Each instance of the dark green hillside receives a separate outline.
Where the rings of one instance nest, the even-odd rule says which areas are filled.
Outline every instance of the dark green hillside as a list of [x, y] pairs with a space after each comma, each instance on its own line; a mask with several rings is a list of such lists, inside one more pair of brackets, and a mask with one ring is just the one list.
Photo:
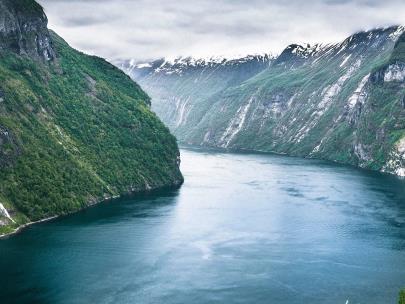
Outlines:
[[0, 211], [0, 232], [6, 232], [23, 223], [74, 211], [105, 198], [129, 192], [182, 184], [182, 178], [179, 168], [179, 153], [175, 139], [168, 130], [150, 110], [149, 97], [127, 76], [114, 66], [99, 58], [83, 54], [71, 48], [57, 34], [51, 33], [52, 45], [57, 59], [39, 63], [37, 58], [21, 55], [7, 49], [0, 51], [0, 181], [0, 202], [9, 213], [9, 217]]
[[391, 58], [391, 62], [395, 62], [400, 61], [404, 63], [405, 61], [405, 33], [401, 35], [397, 41]]

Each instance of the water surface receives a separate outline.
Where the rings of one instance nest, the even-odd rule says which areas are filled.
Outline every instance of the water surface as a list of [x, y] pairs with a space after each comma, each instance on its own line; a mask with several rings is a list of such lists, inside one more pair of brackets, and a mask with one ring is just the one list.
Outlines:
[[396, 303], [399, 289], [405, 286], [405, 182], [393, 177], [318, 161], [270, 155], [244, 154], [227, 154], [203, 151], [182, 150], [182, 170], [187, 181], [180, 190], [163, 192], [147, 196], [128, 198], [102, 204], [79, 213], [50, 222], [33, 226], [13, 237], [0, 241], [0, 303], [221, 303], [330, 304], [358, 303], [371, 304]]

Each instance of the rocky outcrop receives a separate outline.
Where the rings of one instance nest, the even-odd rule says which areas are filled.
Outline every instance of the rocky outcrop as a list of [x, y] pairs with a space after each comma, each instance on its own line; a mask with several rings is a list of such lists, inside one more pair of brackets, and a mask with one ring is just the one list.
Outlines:
[[0, 0], [0, 50], [9, 50], [21, 55], [26, 55], [32, 58], [43, 61], [52, 61], [55, 57], [55, 52], [52, 46], [52, 41], [47, 26], [48, 21], [41, 6], [34, 1], [30, 0]]
[[396, 64], [392, 64], [387, 67], [384, 73], [384, 81], [387, 82], [404, 82], [405, 80], [405, 63], [394, 63]]

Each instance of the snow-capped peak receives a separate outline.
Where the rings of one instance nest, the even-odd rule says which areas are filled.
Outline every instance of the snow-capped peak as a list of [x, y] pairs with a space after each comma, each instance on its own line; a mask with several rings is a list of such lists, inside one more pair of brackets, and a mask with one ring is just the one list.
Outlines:
[[326, 45], [322, 44], [314, 44], [312, 45], [308, 43], [304, 44], [292, 44], [287, 47], [284, 51], [283, 53], [289, 53], [301, 58], [306, 59], [310, 57], [314, 57], [316, 55], [322, 50], [323, 50]]
[[192, 67], [195, 66], [212, 66], [221, 64], [222, 65], [232, 63], [240, 63], [249, 61], [253, 60], [262, 61], [266, 61], [274, 57], [269, 54], [251, 54], [253, 55], [239, 56], [218, 56], [200, 57], [196, 57], [190, 56], [184, 57], [182, 56], [174, 58], [166, 58], [162, 64], [162, 66], [169, 65], [173, 66], [174, 65], [180, 65]]
[[136, 62], [133, 60], [130, 61], [127, 70], [142, 69], [151, 69], [155, 73], [176, 74], [182, 74], [186, 69], [193, 68], [199, 68], [223, 66], [229, 66], [241, 64], [249, 62], [258, 62], [269, 63], [275, 58], [270, 54], [251, 54], [253, 55], [226, 57], [228, 56], [218, 56], [202, 57], [198, 58], [190, 56], [185, 57], [165, 58], [150, 62]]

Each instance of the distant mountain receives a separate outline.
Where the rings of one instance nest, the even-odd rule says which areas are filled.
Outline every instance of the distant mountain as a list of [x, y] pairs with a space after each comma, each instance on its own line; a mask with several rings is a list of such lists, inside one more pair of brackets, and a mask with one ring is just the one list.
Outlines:
[[167, 60], [164, 58], [150, 62], [137, 62], [133, 60], [126, 60], [114, 62], [127, 72], [135, 77], [143, 77], [152, 74], [156, 74], [169, 75], [173, 74], [178, 75], [189, 74], [192, 70], [211, 69], [215, 69], [227, 67], [237, 67], [246, 64], [253, 66], [261, 67], [263, 66], [267, 67], [273, 58], [268, 54], [262, 55], [250, 55], [245, 57], [229, 59], [225, 57], [197, 58], [189, 57], [179, 57], [172, 60]]
[[[255, 55], [236, 59], [228, 59], [220, 57], [205, 59], [197, 59], [190, 57], [182, 58], [182, 57], [171, 60], [160, 59], [149, 63], [129, 61], [115, 62], [115, 64], [125, 71], [134, 79], [138, 79], [144, 88], [152, 94], [154, 101], [152, 107], [168, 126], [178, 134], [189, 132], [188, 127], [196, 125], [202, 118], [212, 103], [204, 101], [230, 87], [236, 86], [266, 69], [270, 66], [274, 59], [271, 55]], [[191, 104], [196, 106], [193, 116], [188, 116]]]
[[402, 25], [356, 33], [340, 43], [325, 45], [290, 45], [276, 58], [250, 56], [229, 65], [233, 61], [194, 63], [199, 61], [190, 59], [171, 62], [160, 61], [132, 64], [127, 62], [120, 65], [133, 79], [137, 80], [152, 98], [152, 107], [182, 143], [226, 148], [276, 152], [299, 156], [321, 158], [405, 176], [405, 30]]
[[175, 139], [168, 130], [150, 110], [150, 98], [126, 75], [116, 67], [95, 56], [88, 56], [73, 49], [61, 38], [47, 29], [47, 19], [41, 6], [32, 0], [0, 0], [0, 223], [0, 235], [10, 232], [26, 223], [75, 211], [105, 199], [127, 193], [181, 184], [183, 179], [179, 169], [179, 153]]

